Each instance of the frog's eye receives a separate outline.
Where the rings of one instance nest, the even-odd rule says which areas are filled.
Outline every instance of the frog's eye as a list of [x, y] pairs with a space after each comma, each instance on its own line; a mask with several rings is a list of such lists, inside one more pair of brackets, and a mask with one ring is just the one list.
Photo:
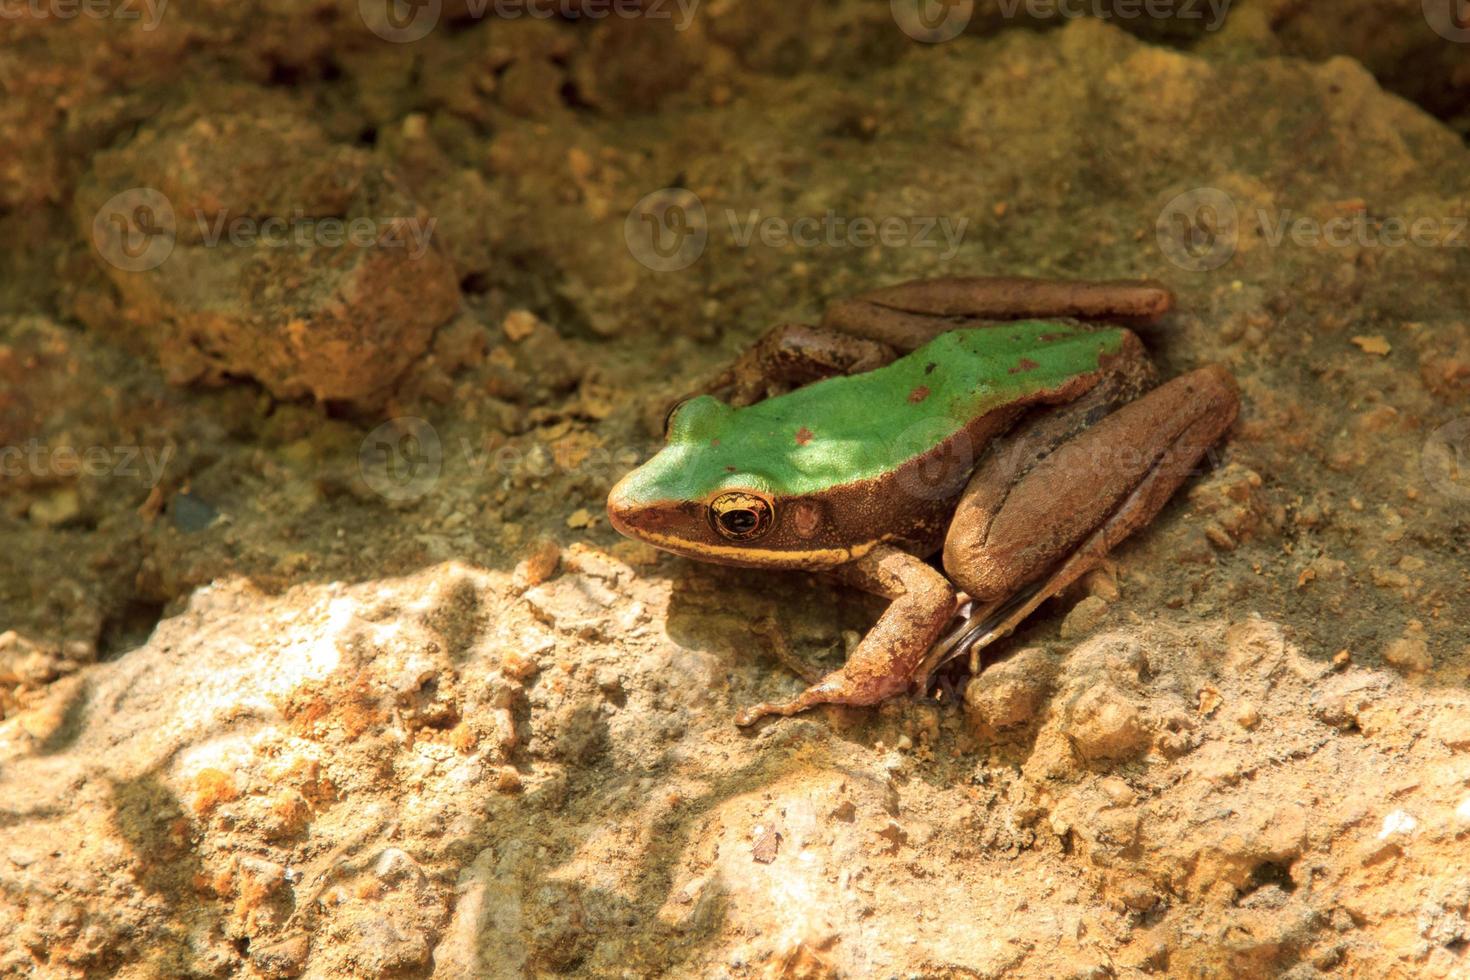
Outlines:
[[709, 504], [709, 516], [712, 525], [719, 534], [731, 540], [748, 541], [764, 535], [772, 526], [774, 513], [771, 503], [763, 497], [746, 491], [729, 491], [719, 495]]

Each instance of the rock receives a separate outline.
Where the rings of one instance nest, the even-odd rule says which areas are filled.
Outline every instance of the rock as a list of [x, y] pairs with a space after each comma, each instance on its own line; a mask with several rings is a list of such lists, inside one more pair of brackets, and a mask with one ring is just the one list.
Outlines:
[[303, 972], [310, 950], [310, 941], [305, 934], [298, 934], [278, 941], [266, 944], [252, 944], [250, 951], [250, 960], [265, 976], [285, 978], [298, 976]]
[[72, 487], [66, 487], [54, 491], [48, 496], [38, 499], [31, 504], [29, 514], [32, 521], [47, 528], [58, 528], [74, 522], [82, 515], [82, 506], [78, 491]]
[[528, 946], [533, 960], [543, 969], [563, 971], [573, 966], [586, 952], [593, 939], [585, 925], [585, 914], [578, 889], [569, 883], [551, 881], [534, 890], [526, 912], [529, 918]]
[[514, 570], [514, 583], [518, 589], [523, 590], [540, 585], [548, 580], [555, 572], [560, 560], [560, 547], [554, 539], [543, 537], [534, 542]]
[[514, 343], [520, 343], [532, 335], [536, 330], [544, 325], [532, 312], [525, 310], [514, 310], [507, 314], [502, 324], [502, 330], [508, 340]]
[[1413, 675], [1426, 673], [1432, 669], [1434, 664], [1422, 623], [1413, 620], [1402, 635], [1388, 644], [1383, 654], [1384, 660], [1405, 674]]
[[[1412, 1], [1240, 2], [1220, 30], [1176, 30], [1159, 16], [1064, 18], [1038, 32], [985, 0], [959, 37], [924, 45], [905, 5], [952, 22], [972, 4], [756, 1], [704, 3], [680, 33], [680, 5], [584, 3], [561, 18], [490, 16], [467, 0], [390, 5], [428, 31], [408, 45], [373, 36], [375, 0], [173, 4], [154, 30], [82, 4], [1, 2], [0, 311], [54, 310], [57, 318], [0, 316], [0, 467], [37, 447], [172, 452], [138, 477], [64, 475], [49, 463], [0, 476], [0, 633], [1, 975], [403, 976], [1165, 976], [1456, 975], [1467, 939], [1461, 806], [1470, 785], [1461, 596], [1460, 408], [1470, 393], [1470, 291], [1454, 241], [1393, 247], [1372, 239], [1423, 217], [1449, 237], [1470, 179], [1462, 110], [1466, 51]], [[657, 442], [641, 421], [777, 322], [816, 319], [827, 300], [922, 275], [1058, 271], [1094, 278], [1154, 276], [1179, 294], [1166, 328], [1141, 331], [1164, 372], [1226, 363], [1242, 382], [1241, 418], [1174, 499], [1110, 557], [1123, 588], [1096, 574], [1080, 590], [1113, 603], [1100, 622], [1075, 609], [1046, 688], [1006, 675], [1028, 638], [1054, 636], [1068, 605], [1046, 604], [973, 683], [965, 720], [901, 697], [879, 710], [831, 707], [737, 732], [734, 711], [801, 686], [772, 669], [749, 625], [775, 614], [805, 651], [835, 666], [845, 631], [869, 628], [883, 603], [794, 573], [712, 568], [617, 540], [596, 515], [610, 483]], [[100, 261], [90, 213], [140, 184], [215, 218], [436, 216], [434, 275], [331, 247], [211, 247], [190, 220], [159, 267], [128, 272]], [[431, 418], [445, 457], [431, 493], [391, 505], [359, 488], [365, 412]], [[1422, 620], [1434, 674], [1376, 668], [1409, 619]], [[512, 569], [578, 510], [560, 566]], [[832, 239], [771, 248], [761, 230], [829, 225]], [[669, 185], [684, 205], [640, 226], [634, 203]], [[749, 829], [777, 825], [785, 839], [771, 864], [752, 861]], [[678, 275], [652, 261], [689, 233], [701, 254]], [[1344, 218], [1347, 243], [1299, 243], [1293, 229]], [[53, 528], [32, 517], [72, 491], [78, 514]], [[1402, 810], [1420, 829], [1376, 840], [1384, 815]], [[1364, 63], [1405, 89], [1421, 106], [1385, 94]], [[857, 240], [896, 220], [908, 241]], [[1391, 352], [1366, 357], [1349, 339], [1372, 334]], [[159, 216], [120, 208], [123, 226]]]
[[1000, 729], [1031, 721], [1041, 708], [1052, 687], [1056, 672], [1055, 662], [1044, 651], [1037, 648], [1027, 648], [1007, 659], [987, 668], [968, 682], [964, 693], [966, 713], [973, 725]]
[[1151, 735], [1137, 704], [1113, 684], [1105, 682], [1080, 693], [1062, 708], [1061, 730], [1082, 757], [1090, 761], [1119, 761], [1138, 756], [1148, 747]]
[[1060, 635], [1063, 640], [1075, 640], [1090, 634], [1107, 614], [1108, 603], [1098, 595], [1090, 595], [1077, 602], [1065, 617], [1060, 628]]
[[435, 329], [458, 312], [459, 292], [453, 268], [433, 241], [433, 221], [366, 152], [334, 143], [313, 123], [296, 117], [237, 111], [190, 118], [176, 115], [146, 126], [132, 140], [98, 155], [72, 209], [81, 234], [95, 243], [98, 266], [119, 295], [117, 307], [89, 316], [95, 327], [155, 354], [171, 381], [221, 383], [231, 376], [253, 377], [278, 397], [348, 402], [368, 409], [382, 404], [401, 373], [428, 348]]
[[547, 625], [586, 637], [594, 636], [603, 629], [606, 613], [617, 601], [617, 595], [598, 579], [583, 575], [565, 575], [526, 591], [525, 599]]

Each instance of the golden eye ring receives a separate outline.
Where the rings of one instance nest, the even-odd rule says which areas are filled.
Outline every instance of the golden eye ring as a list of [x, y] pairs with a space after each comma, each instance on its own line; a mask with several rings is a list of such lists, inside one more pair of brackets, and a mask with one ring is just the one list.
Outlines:
[[748, 541], [756, 539], [767, 533], [774, 523], [774, 507], [766, 497], [747, 491], [727, 491], [717, 496], [709, 503], [708, 512], [711, 525], [717, 533], [728, 539], [738, 541]]

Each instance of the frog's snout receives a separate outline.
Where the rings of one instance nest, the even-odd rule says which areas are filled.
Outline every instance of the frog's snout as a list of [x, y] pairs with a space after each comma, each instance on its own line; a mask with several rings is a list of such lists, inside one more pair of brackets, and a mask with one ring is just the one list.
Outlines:
[[630, 518], [634, 510], [621, 492], [625, 481], [621, 481], [610, 491], [606, 504], [606, 512], [610, 525], [623, 536], [638, 538], [633, 522]]
[[638, 498], [627, 492], [621, 481], [609, 494], [606, 509], [610, 525], [624, 536], [649, 543], [667, 550], [675, 550], [703, 543], [711, 535], [702, 504], [672, 500], [651, 500]]
[[624, 536], [636, 539], [647, 540], [650, 532], [669, 532], [671, 522], [669, 508], [632, 499], [626, 491], [626, 479], [617, 484], [609, 494], [606, 509], [610, 525]]

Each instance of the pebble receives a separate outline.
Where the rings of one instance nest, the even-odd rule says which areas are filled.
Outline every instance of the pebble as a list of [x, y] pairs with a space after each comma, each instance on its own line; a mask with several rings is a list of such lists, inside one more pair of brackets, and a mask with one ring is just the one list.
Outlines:
[[1149, 744], [1149, 734], [1137, 706], [1111, 683], [1105, 682], [1086, 690], [1068, 706], [1062, 729], [1079, 753], [1085, 758], [1095, 760], [1120, 760], [1139, 755]]
[[507, 339], [514, 343], [520, 343], [532, 335], [541, 321], [534, 313], [523, 309], [517, 309], [509, 312], [503, 320], [502, 329]]
[[1079, 601], [1069, 612], [1061, 624], [1060, 631], [1061, 638], [1065, 640], [1078, 639], [1091, 633], [1107, 613], [1108, 605], [1104, 599], [1096, 595], [1090, 595]]
[[513, 584], [517, 591], [522, 591], [542, 584], [550, 579], [555, 572], [560, 562], [560, 548], [556, 541], [550, 538], [543, 537], [536, 540], [517, 564], [513, 573]]
[[1122, 778], [1111, 776], [1101, 780], [1099, 786], [1115, 806], [1128, 806], [1136, 802], [1136, 793]]
[[412, 877], [416, 879], [424, 877], [424, 872], [413, 858], [400, 848], [390, 847], [383, 851], [374, 867], [374, 873], [381, 881], [390, 882]]
[[1410, 834], [1418, 827], [1418, 821], [1405, 810], [1400, 809], [1391, 812], [1385, 817], [1377, 837], [1380, 840], [1385, 840], [1393, 836]]
[[1023, 724], [1036, 716], [1050, 692], [1055, 672], [1055, 664], [1045, 652], [1037, 648], [1028, 648], [992, 666], [967, 682], [964, 695], [966, 713], [972, 724], [1001, 728]]
[[191, 533], [207, 530], [219, 517], [218, 510], [200, 497], [187, 493], [178, 493], [169, 502], [168, 510], [171, 523], [182, 532]]
[[34, 501], [29, 508], [29, 517], [33, 522], [46, 527], [60, 527], [77, 519], [81, 513], [81, 503], [76, 488], [67, 487], [55, 491], [49, 496]]
[[1401, 637], [1391, 642], [1385, 650], [1383, 659], [1404, 674], [1421, 674], [1433, 669], [1433, 658], [1429, 651], [1422, 624], [1417, 620], [1411, 622]]

